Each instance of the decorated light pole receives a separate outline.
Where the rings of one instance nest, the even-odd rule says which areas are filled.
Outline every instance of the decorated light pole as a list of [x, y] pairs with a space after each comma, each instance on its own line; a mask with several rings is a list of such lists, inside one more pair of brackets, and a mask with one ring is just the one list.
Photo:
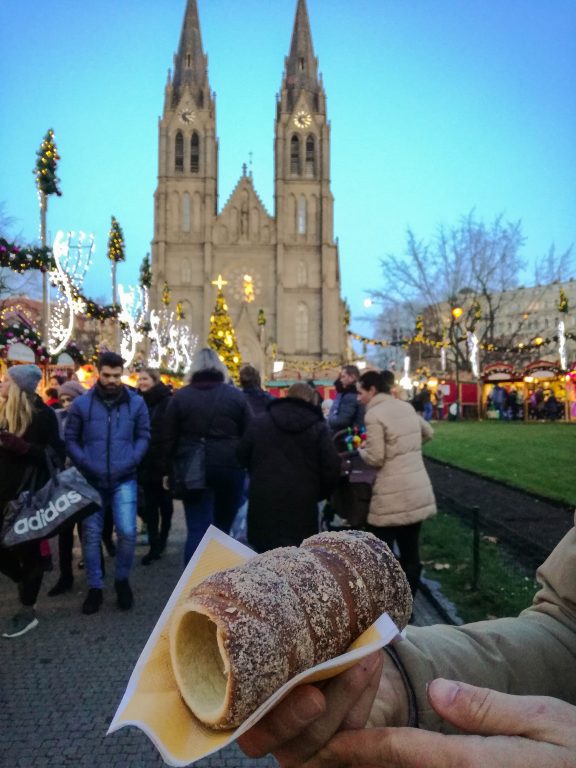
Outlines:
[[460, 393], [460, 372], [459, 349], [459, 342], [461, 341], [460, 330], [460, 322], [463, 312], [462, 307], [457, 306], [452, 309], [452, 316], [454, 321], [453, 328], [454, 339], [455, 357], [456, 394], [456, 410], [455, 417], [459, 418], [461, 409], [460, 404], [461, 400]]
[[[49, 128], [38, 151], [35, 170], [36, 184], [38, 191], [40, 207], [40, 236], [42, 248], [46, 248], [47, 242], [47, 213], [48, 197], [53, 194], [61, 196], [61, 192], [58, 185], [60, 181], [57, 175], [57, 165], [59, 157], [54, 139], [54, 131]], [[46, 269], [42, 269], [42, 300], [41, 337], [45, 343], [48, 327], [48, 275]]]
[[[113, 215], [111, 218], [111, 228], [109, 232], [108, 245], [108, 250], [107, 254], [112, 266], [112, 303], [114, 307], [118, 307], [117, 282], [117, 264], [125, 260], [125, 247], [123, 233], [118, 222]], [[115, 335], [116, 348], [119, 342], [119, 329], [117, 325]]]

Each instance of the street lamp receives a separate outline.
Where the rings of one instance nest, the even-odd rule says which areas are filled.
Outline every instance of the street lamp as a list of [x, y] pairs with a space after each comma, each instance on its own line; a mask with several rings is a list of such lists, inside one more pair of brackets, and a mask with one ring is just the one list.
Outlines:
[[457, 419], [460, 415], [460, 379], [459, 375], [460, 371], [459, 361], [458, 346], [461, 339], [459, 322], [463, 314], [463, 310], [461, 307], [457, 306], [452, 309], [452, 316], [454, 321], [454, 325], [455, 359], [456, 387], [456, 412], [455, 416]]

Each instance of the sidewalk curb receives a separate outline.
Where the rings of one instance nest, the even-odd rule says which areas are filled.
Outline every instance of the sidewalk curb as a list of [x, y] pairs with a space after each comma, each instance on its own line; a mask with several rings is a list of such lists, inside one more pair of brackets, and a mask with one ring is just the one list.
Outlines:
[[458, 626], [464, 624], [463, 619], [458, 615], [456, 606], [442, 593], [440, 583], [425, 576], [424, 571], [420, 578], [420, 587], [427, 598], [447, 623]]

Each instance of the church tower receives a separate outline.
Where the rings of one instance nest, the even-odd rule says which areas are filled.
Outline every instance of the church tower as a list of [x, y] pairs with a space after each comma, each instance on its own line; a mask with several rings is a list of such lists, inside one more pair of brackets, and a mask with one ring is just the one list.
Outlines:
[[333, 239], [333, 199], [330, 188], [330, 128], [327, 118], [325, 93], [314, 53], [306, 0], [298, 0], [289, 54], [286, 58], [281, 90], [277, 102], [275, 137], [275, 200], [278, 238], [277, 255], [279, 281], [277, 298], [279, 313], [284, 319], [278, 330], [278, 347], [289, 353], [322, 359], [337, 357], [343, 353], [344, 337], [340, 296], [338, 251]]
[[163, 114], [159, 122], [159, 173], [155, 199], [151, 307], [161, 308], [164, 283], [168, 283], [173, 301], [182, 301], [186, 319], [202, 346], [206, 343], [217, 292], [216, 282], [221, 274], [229, 313], [235, 329], [242, 361], [251, 363], [268, 376], [274, 358], [305, 375], [311, 365], [327, 360], [339, 365], [346, 353], [346, 337], [343, 322], [344, 307], [340, 297], [338, 252], [333, 235], [333, 200], [330, 188], [330, 129], [327, 119], [325, 94], [314, 53], [306, 1], [298, 0], [291, 41], [276, 107], [275, 138], [275, 214], [268, 213], [254, 186], [252, 175], [245, 164], [239, 179], [221, 210], [217, 211], [218, 148], [215, 97], [210, 88], [196, 0], [188, 0], [173, 69], [166, 83]]
[[194, 327], [202, 326], [205, 310], [203, 285], [211, 270], [211, 234], [217, 207], [218, 143], [216, 136], [216, 103], [208, 79], [208, 62], [203, 48], [196, 0], [188, 0], [178, 50], [174, 57], [173, 73], [169, 71], [165, 89], [163, 115], [159, 121], [159, 169], [154, 210], [154, 239], [152, 245], [153, 287], [152, 306], [160, 307], [163, 282], [168, 282], [173, 297], [181, 301], [188, 321]]

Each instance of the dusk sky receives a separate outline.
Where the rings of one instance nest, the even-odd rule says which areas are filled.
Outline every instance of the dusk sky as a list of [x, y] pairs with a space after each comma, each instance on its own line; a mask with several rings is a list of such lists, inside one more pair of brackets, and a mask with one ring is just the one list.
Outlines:
[[[507, 220], [522, 220], [526, 243], [523, 254], [528, 263], [547, 252], [552, 243], [562, 252], [576, 241], [576, 1], [567, 0], [307, 0], [313, 40], [325, 86], [332, 129], [331, 179], [335, 203], [335, 236], [339, 237], [343, 297], [352, 305], [352, 330], [369, 334], [370, 326], [360, 320], [367, 291], [380, 287], [380, 256], [403, 251], [407, 226], [421, 239], [431, 239], [440, 223], [451, 225], [474, 208], [476, 217], [488, 222], [501, 212]], [[127, 261], [119, 267], [119, 282], [136, 285], [140, 262], [150, 247], [157, 166], [157, 120], [163, 108], [164, 83], [178, 43], [186, 0], [59, 0], [51, 5], [37, 0], [2, 0], [0, 14], [5, 49], [0, 63], [2, 168], [0, 178], [0, 198], [5, 214], [15, 219], [9, 233], [27, 243], [38, 242], [39, 212], [33, 173], [35, 154], [47, 129], [53, 127], [61, 160], [59, 172], [63, 197], [49, 199], [48, 228], [53, 237], [58, 229], [94, 232], [97, 248], [84, 292], [92, 298], [109, 301], [111, 293], [106, 247], [111, 214], [117, 217], [124, 230]], [[269, 212], [273, 212], [273, 147], [275, 102], [290, 41], [297, 0], [197, 0], [204, 46], [209, 58], [209, 81], [217, 97], [217, 131], [220, 142], [219, 209], [224, 206], [251, 154], [255, 187]], [[530, 272], [521, 280], [530, 285]]]

